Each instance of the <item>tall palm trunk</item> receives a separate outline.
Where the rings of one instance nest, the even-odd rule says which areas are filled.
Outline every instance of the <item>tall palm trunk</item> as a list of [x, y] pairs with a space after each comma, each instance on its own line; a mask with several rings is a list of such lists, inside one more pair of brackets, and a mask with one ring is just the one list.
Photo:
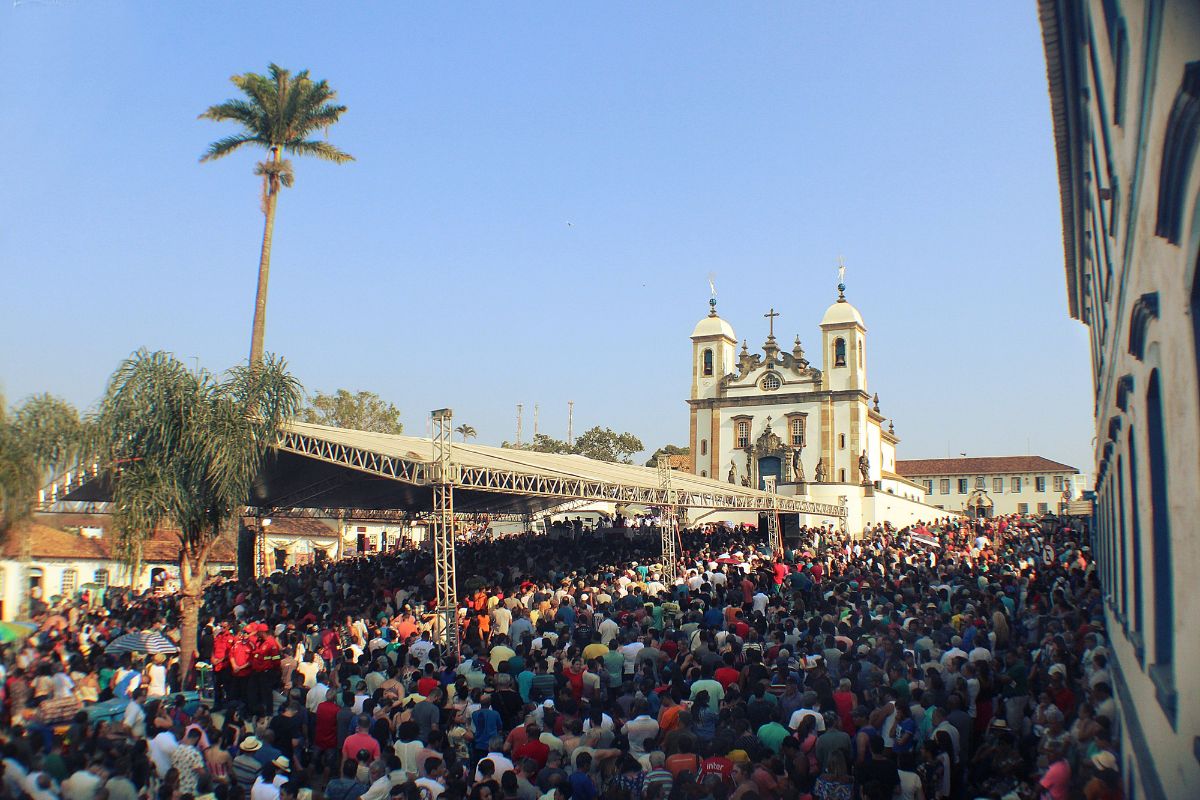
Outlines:
[[[280, 187], [278, 177], [271, 171], [264, 178], [267, 188], [265, 196], [265, 223], [260, 258], [253, 324], [250, 357], [250, 365], [262, 363], [264, 351], [265, 323], [271, 251], [277, 200]], [[272, 166], [278, 161], [280, 156], [278, 148], [272, 148], [269, 161]]]
[[200, 624], [200, 607], [204, 602], [204, 558], [190, 558], [185, 552], [179, 559], [179, 581], [180, 585], [179, 598], [179, 683], [185, 686], [191, 685], [192, 680], [191, 669], [196, 660], [196, 646], [199, 638]]

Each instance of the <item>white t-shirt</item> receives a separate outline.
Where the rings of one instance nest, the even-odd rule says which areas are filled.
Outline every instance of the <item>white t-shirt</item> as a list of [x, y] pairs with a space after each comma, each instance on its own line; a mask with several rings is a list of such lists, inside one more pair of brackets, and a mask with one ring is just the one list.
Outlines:
[[179, 745], [175, 737], [170, 731], [162, 731], [150, 740], [148, 747], [150, 759], [154, 763], [158, 777], [163, 778], [171, 767], [171, 756]]
[[826, 730], [824, 719], [821, 713], [811, 709], [801, 708], [795, 711], [789, 719], [788, 726], [793, 731], [798, 729], [800, 724], [806, 716], [811, 716], [815, 718], [815, 722], [813, 730], [817, 732], [822, 732]]

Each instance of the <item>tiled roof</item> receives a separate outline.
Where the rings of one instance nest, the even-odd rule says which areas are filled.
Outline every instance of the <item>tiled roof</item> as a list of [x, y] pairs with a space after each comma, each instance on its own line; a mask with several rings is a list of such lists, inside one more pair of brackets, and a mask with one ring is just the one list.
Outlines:
[[926, 476], [988, 474], [1063, 472], [1078, 473], [1077, 468], [1039, 456], [1001, 456], [997, 457], [973, 457], [930, 459], [898, 460], [896, 464], [896, 472], [910, 478]]
[[[32, 520], [16, 526], [0, 539], [0, 558], [19, 559], [23, 529], [28, 526], [32, 542], [32, 556], [36, 559], [118, 560], [114, 554], [116, 533], [111, 515], [55, 514], [43, 514]], [[160, 527], [144, 545], [143, 558], [146, 563], [177, 563], [179, 559], [180, 545], [176, 531]], [[219, 539], [210, 552], [209, 563], [236, 563], [236, 542], [233, 536], [226, 535]], [[104, 529], [100, 538], [85, 537], [64, 528], [93, 527]]]
[[[336, 523], [315, 518], [299, 517], [273, 517], [269, 529], [269, 533], [274, 536], [316, 536], [325, 537], [337, 535], [338, 529]], [[255, 519], [247, 517], [242, 520], [247, 525], [255, 525]]]

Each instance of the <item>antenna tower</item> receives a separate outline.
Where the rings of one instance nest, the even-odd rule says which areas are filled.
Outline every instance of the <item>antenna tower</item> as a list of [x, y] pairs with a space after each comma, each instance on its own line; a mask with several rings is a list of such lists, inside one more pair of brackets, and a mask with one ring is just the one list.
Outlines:
[[568, 446], [573, 446], [573, 411], [574, 401], [568, 401], [568, 412], [567, 435], [567, 442]]
[[516, 407], [517, 416], [516, 419], [516, 445], [519, 446], [522, 444], [522, 420], [523, 404], [518, 403]]

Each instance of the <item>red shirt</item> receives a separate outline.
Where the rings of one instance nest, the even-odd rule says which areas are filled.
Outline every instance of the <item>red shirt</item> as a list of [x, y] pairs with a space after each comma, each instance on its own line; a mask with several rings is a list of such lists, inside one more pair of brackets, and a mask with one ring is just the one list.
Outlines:
[[344, 759], [355, 761], [359, 750], [367, 750], [370, 755], [372, 762], [380, 757], [381, 751], [378, 741], [368, 733], [355, 733], [347, 736], [342, 748], [342, 755]]
[[539, 740], [529, 740], [514, 751], [513, 752], [513, 761], [516, 763], [525, 758], [532, 758], [538, 763], [539, 769], [544, 767], [548, 758], [550, 748]]
[[714, 671], [713, 678], [721, 684], [722, 688], [727, 690], [730, 686], [737, 683], [740, 677], [740, 672], [736, 669], [728, 666], [724, 666]]
[[728, 784], [731, 780], [734, 763], [729, 759], [723, 756], [711, 756], [700, 763], [696, 782], [702, 785], [709, 776], [717, 776], [723, 783]]
[[744, 578], [741, 583], [744, 603], [748, 604], [752, 602], [755, 588], [755, 583], [748, 578]]
[[440, 685], [440, 681], [435, 677], [421, 677], [417, 683], [417, 690], [418, 694], [427, 697], [431, 691]]
[[314, 743], [317, 748], [324, 750], [336, 750], [337, 734], [337, 716], [339, 709], [337, 703], [327, 700], [320, 703], [317, 708], [315, 718], [315, 730]]

